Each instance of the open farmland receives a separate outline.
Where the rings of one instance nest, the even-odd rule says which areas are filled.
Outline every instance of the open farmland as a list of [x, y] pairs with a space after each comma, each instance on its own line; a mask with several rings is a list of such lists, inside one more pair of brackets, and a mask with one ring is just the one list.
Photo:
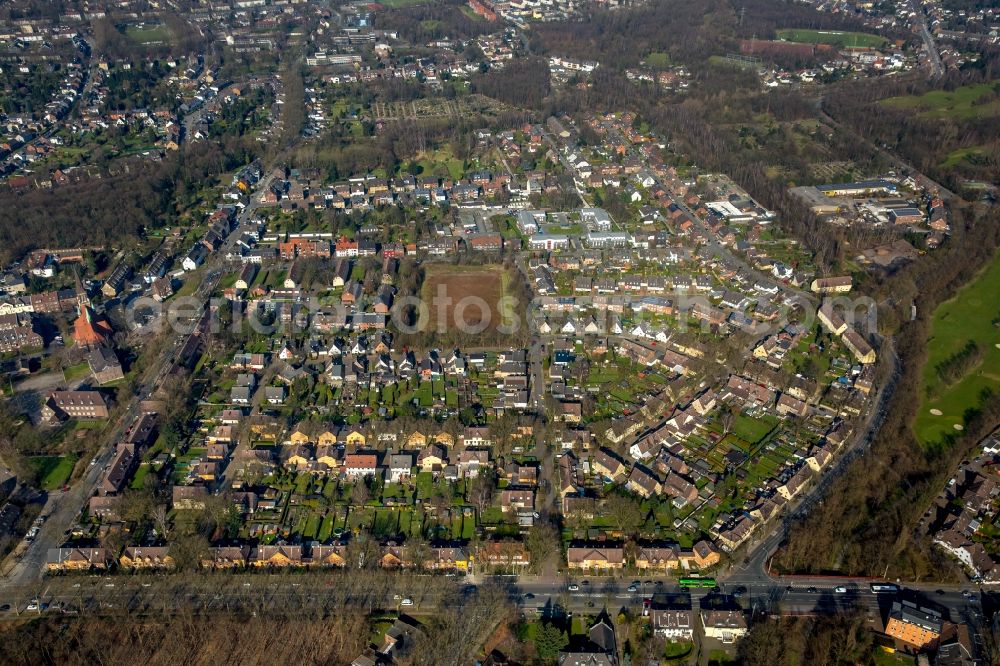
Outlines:
[[[1000, 329], [997, 325], [1000, 309], [996, 296], [1000, 291], [1000, 257], [997, 257], [976, 280], [965, 287], [952, 299], [942, 304], [935, 312], [928, 347], [928, 355], [922, 378], [921, 393], [923, 400], [914, 425], [916, 435], [923, 445], [934, 444], [947, 434], [959, 434], [955, 427], [964, 425], [964, 411], [980, 403], [980, 394], [985, 390], [1000, 391]], [[939, 365], [959, 353], [971, 341], [975, 341], [982, 359], [967, 370], [959, 380], [949, 384], [942, 381], [937, 370]]]
[[[475, 330], [481, 329], [493, 331], [502, 323], [499, 303], [505, 292], [506, 276], [502, 266], [463, 266], [431, 264], [427, 266], [421, 296], [429, 310], [430, 320], [429, 325], [435, 330], [445, 331], [465, 327]], [[484, 301], [488, 309], [485, 313], [481, 306]]]
[[783, 29], [777, 31], [778, 38], [786, 41], [813, 44], [823, 44], [846, 48], [874, 48], [882, 46], [887, 40], [881, 36], [857, 32], [829, 31], [802, 29]]

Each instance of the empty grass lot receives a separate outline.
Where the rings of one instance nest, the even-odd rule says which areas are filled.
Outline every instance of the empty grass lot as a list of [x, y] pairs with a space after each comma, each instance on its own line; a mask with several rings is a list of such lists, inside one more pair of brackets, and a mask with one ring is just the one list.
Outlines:
[[77, 456], [38, 456], [27, 459], [28, 465], [37, 473], [42, 488], [49, 491], [56, 490], [66, 483], [70, 476], [77, 461]]
[[[914, 425], [915, 434], [923, 446], [932, 446], [946, 435], [956, 433], [955, 425], [964, 425], [964, 411], [979, 405], [981, 392], [985, 390], [1000, 391], [1000, 328], [994, 322], [1000, 318], [1000, 301], [996, 298], [1000, 291], [1000, 255], [998, 255], [975, 280], [962, 288], [955, 297], [941, 304], [934, 314], [927, 346], [927, 360], [922, 374], [920, 395], [922, 400]], [[949, 387], [942, 383], [935, 370], [937, 365], [963, 348], [969, 340], [975, 341], [982, 353], [982, 361]], [[939, 410], [940, 416], [930, 411]]]

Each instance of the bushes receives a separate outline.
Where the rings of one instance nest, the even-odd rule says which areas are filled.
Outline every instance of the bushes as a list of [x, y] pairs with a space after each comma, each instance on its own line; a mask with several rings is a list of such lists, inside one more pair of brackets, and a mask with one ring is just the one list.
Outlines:
[[947, 385], [951, 385], [962, 379], [968, 372], [982, 361], [982, 351], [977, 343], [973, 340], [968, 340], [962, 349], [935, 366], [935, 372], [940, 380]]

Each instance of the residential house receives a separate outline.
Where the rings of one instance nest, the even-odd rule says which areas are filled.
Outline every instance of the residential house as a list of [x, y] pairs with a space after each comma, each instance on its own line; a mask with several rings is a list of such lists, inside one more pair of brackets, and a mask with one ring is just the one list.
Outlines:
[[593, 455], [592, 468], [594, 472], [612, 480], [617, 480], [625, 474], [627, 469], [625, 464], [618, 455], [606, 448], [601, 448]]
[[748, 626], [742, 611], [736, 610], [702, 610], [700, 614], [705, 636], [716, 639], [724, 643], [733, 643], [746, 635], [748, 631]]
[[637, 569], [644, 570], [669, 571], [680, 567], [679, 550], [678, 546], [674, 545], [668, 545], [664, 546], [649, 546], [641, 547], [635, 559], [635, 565]]
[[920, 650], [934, 649], [937, 645], [942, 633], [942, 616], [938, 611], [920, 606], [909, 600], [893, 601], [885, 627], [885, 634], [913, 648]]
[[47, 571], [85, 571], [95, 569], [107, 569], [110, 562], [110, 556], [106, 548], [74, 547], [50, 548], [47, 552], [45, 567]]
[[663, 608], [650, 608], [646, 607], [643, 611], [643, 616], [649, 618], [650, 628], [653, 633], [669, 641], [691, 641], [694, 635], [693, 616], [693, 611], [689, 609]]
[[151, 547], [127, 546], [119, 559], [119, 565], [124, 569], [170, 569], [174, 567], [174, 560], [170, 553], [169, 546]]
[[281, 545], [259, 545], [252, 553], [249, 562], [256, 567], [278, 567], [301, 566], [303, 562], [302, 545], [279, 544]]
[[501, 507], [504, 512], [523, 510], [534, 511], [535, 491], [529, 488], [506, 488], [501, 491]]
[[599, 546], [572, 546], [567, 549], [567, 562], [570, 569], [593, 570], [623, 569], [624, 565], [624, 550], [619, 546]]
[[42, 419], [48, 421], [56, 419], [62, 420], [71, 418], [85, 420], [104, 419], [109, 416], [109, 408], [101, 393], [96, 391], [53, 391], [49, 396], [42, 408], [41, 413]]

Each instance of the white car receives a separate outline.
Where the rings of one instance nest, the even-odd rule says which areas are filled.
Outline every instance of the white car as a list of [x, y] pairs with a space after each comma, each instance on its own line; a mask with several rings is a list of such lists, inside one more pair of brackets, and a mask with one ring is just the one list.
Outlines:
[[36, 599], [31, 600], [26, 608], [26, 611], [39, 611], [39, 601]]
[[578, 591], [580, 589], [579, 585], [575, 584], [571, 584], [568, 586], [568, 590], [572, 592]]
[[413, 600], [409, 598], [404, 598], [401, 602], [401, 606], [413, 606], [414, 604]]
[[834, 592], [838, 594], [843, 594], [847, 593], [847, 588], [843, 586], [839, 586], [835, 588], [834, 587]]

